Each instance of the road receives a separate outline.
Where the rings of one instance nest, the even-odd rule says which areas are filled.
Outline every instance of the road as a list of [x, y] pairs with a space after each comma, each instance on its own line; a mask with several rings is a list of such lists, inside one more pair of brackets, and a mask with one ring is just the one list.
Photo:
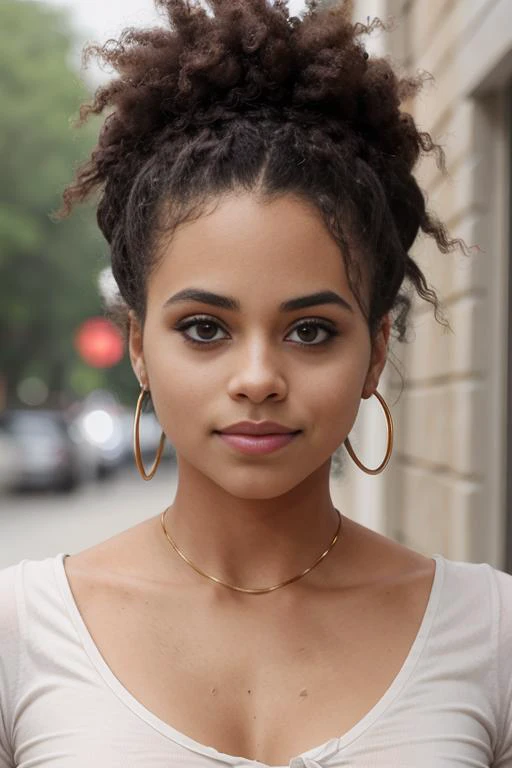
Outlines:
[[134, 468], [122, 469], [118, 474], [99, 483], [90, 483], [71, 494], [41, 493], [16, 494], [0, 497], [0, 569], [16, 563], [23, 559], [41, 559], [53, 556], [61, 552], [72, 554], [88, 547], [157, 514], [173, 501], [176, 488], [176, 477], [175, 464], [160, 465], [159, 471], [151, 481], [145, 483]]

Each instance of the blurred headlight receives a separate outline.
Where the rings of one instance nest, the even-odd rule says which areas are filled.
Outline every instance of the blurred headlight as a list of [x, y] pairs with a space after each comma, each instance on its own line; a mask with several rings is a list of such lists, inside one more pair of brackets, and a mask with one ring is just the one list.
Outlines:
[[83, 420], [83, 427], [86, 435], [89, 440], [97, 445], [101, 445], [108, 442], [112, 438], [114, 431], [114, 423], [110, 414], [103, 410], [95, 410], [87, 414]]

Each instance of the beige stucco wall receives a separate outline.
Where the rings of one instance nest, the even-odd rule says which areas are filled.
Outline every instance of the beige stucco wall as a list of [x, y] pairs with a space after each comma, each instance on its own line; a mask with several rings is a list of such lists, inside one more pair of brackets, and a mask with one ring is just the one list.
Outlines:
[[482, 247], [468, 258], [457, 253], [441, 254], [430, 241], [420, 238], [412, 252], [441, 298], [454, 333], [447, 333], [435, 322], [429, 305], [417, 303], [413, 317], [414, 341], [400, 350], [405, 376], [405, 388], [396, 410], [397, 430], [396, 460], [388, 476], [386, 516], [389, 531], [418, 550], [441, 552], [454, 559], [489, 561], [499, 566], [504, 564], [506, 423], [506, 365], [508, 318], [508, 228], [507, 223], [508, 153], [503, 89], [510, 73], [512, 7], [508, 0], [415, 0], [408, 2], [389, 0], [388, 9], [397, 15], [397, 27], [391, 39], [390, 52], [409, 71], [426, 70], [435, 77], [410, 106], [419, 126], [445, 147], [449, 177], [443, 177], [433, 161], [421, 163], [419, 181], [427, 193], [430, 207], [438, 213], [453, 234]]
[[[505, 87], [512, 73], [512, 4], [509, 0], [381, 0], [378, 16], [396, 19], [393, 33], [379, 36], [380, 44], [404, 72], [428, 71], [435, 77], [408, 106], [422, 130], [428, 131], [446, 150], [449, 178], [443, 177], [432, 158], [420, 164], [419, 182], [428, 194], [429, 207], [438, 213], [453, 235], [482, 248], [468, 257], [456, 253], [441, 254], [430, 240], [420, 236], [411, 253], [442, 300], [453, 334], [435, 322], [431, 305], [417, 301], [411, 319], [411, 343], [391, 346], [402, 373], [405, 387], [389, 363], [379, 391], [384, 394], [395, 418], [396, 436], [393, 459], [382, 476], [364, 477], [357, 468], [348, 467], [342, 482], [335, 484], [334, 494], [350, 515], [425, 553], [440, 552], [451, 558], [473, 561], [485, 560], [503, 568], [505, 559], [506, 405], [506, 374], [509, 308], [508, 201], [509, 154]], [[383, 416], [374, 416], [362, 431], [362, 445], [385, 439]], [[356, 2], [353, 17], [365, 18], [373, 12]], [[361, 501], [372, 482], [370, 516]]]

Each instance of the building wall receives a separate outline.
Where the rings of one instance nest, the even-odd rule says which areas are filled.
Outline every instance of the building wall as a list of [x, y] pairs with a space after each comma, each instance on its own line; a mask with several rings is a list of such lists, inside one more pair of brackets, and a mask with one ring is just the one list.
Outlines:
[[385, 532], [417, 550], [427, 553], [439, 552], [455, 559], [490, 562], [503, 568], [505, 561], [507, 442], [507, 363], [509, 312], [508, 196], [509, 152], [506, 87], [512, 73], [512, 5], [509, 0], [387, 0], [387, 13], [395, 16], [395, 29], [388, 37], [389, 54], [404, 72], [428, 71], [434, 77], [408, 107], [422, 129], [430, 132], [446, 151], [448, 177], [443, 176], [432, 159], [423, 161], [419, 170], [419, 182], [428, 195], [429, 207], [438, 213], [453, 235], [480, 246], [469, 257], [456, 253], [440, 253], [429, 238], [419, 237], [411, 253], [444, 303], [444, 311], [454, 333], [447, 332], [435, 320], [430, 304], [415, 301], [410, 343], [392, 348], [400, 363], [405, 386], [391, 369], [389, 389], [396, 426], [396, 445], [393, 459], [386, 472], [386, 492], [383, 516]]

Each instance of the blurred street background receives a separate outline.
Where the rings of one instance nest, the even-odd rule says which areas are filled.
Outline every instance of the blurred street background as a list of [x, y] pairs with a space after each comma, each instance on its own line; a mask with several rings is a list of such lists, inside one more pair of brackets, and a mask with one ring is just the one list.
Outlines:
[[24, 493], [11, 496], [8, 504], [2, 512], [1, 532], [2, 540], [0, 568], [20, 561], [25, 558], [40, 559], [61, 552], [72, 554], [83, 550], [159, 513], [173, 501], [176, 476], [172, 465], [167, 462], [160, 465], [159, 471], [150, 483], [143, 482], [135, 468], [127, 467], [118, 472], [108, 483], [89, 483], [71, 495], [57, 495], [51, 492]]
[[[81, 50], [88, 41], [104, 41], [130, 24], [154, 25], [160, 21], [151, 2], [124, 2], [2, 0], [0, 7], [0, 251], [0, 569], [24, 558], [42, 558], [60, 551], [79, 551], [161, 511], [174, 498], [176, 475], [173, 448], [167, 445], [159, 475], [146, 484], [134, 468], [132, 441], [133, 416], [139, 390], [127, 356], [123, 334], [106, 318], [105, 307], [113, 292], [107, 248], [96, 226], [93, 204], [84, 206], [67, 220], [56, 224], [50, 216], [60, 205], [60, 196], [78, 164], [86, 159], [95, 144], [100, 121], [94, 120], [81, 129], [72, 127], [81, 103], [89, 100], [97, 86], [111, 75], [94, 66], [81, 68]], [[144, 412], [141, 419], [141, 449], [149, 467], [155, 455], [161, 431], [152, 412]]]
[[[152, 26], [163, 23], [150, 0], [0, 0], [0, 569], [23, 559], [79, 551], [161, 511], [172, 500], [177, 479], [174, 447], [167, 445], [163, 465], [152, 482], [144, 483], [134, 468], [132, 444], [133, 417], [139, 392], [122, 334], [104, 312], [114, 293], [107, 248], [97, 227], [93, 202], [78, 208], [70, 218], [57, 224], [50, 215], [60, 207], [62, 191], [95, 145], [101, 119], [92, 119], [82, 128], [73, 127], [81, 103], [90, 101], [96, 88], [115, 74], [93, 65], [81, 68], [81, 51], [88, 42], [103, 43], [129, 26]], [[511, 264], [512, 94], [512, 0], [347, 0], [355, 21], [369, 22], [375, 15], [391, 23], [389, 31], [361, 38], [370, 54], [388, 56], [403, 76], [424, 73], [424, 90], [403, 106], [447, 153], [447, 174], [429, 157], [419, 163], [418, 178], [431, 207], [445, 223], [452, 237], [462, 237], [473, 250], [470, 258], [458, 252], [440, 253], [427, 238], [418, 237], [411, 254], [439, 295], [451, 332], [436, 323], [430, 305], [413, 300], [408, 343], [390, 345], [390, 360], [378, 388], [390, 406], [395, 424], [395, 447], [388, 469], [377, 477], [365, 475], [349, 460], [332, 488], [334, 502], [349, 516], [424, 553], [438, 552], [456, 560], [485, 561], [512, 572], [512, 273]], [[380, 464], [386, 443], [385, 423], [376, 398], [363, 402], [350, 438], [357, 455], [369, 467]], [[153, 462], [162, 430], [149, 410], [141, 419], [141, 443], [147, 467]], [[291, 13], [298, 14], [305, 6], [300, 0], [288, 0]]]

